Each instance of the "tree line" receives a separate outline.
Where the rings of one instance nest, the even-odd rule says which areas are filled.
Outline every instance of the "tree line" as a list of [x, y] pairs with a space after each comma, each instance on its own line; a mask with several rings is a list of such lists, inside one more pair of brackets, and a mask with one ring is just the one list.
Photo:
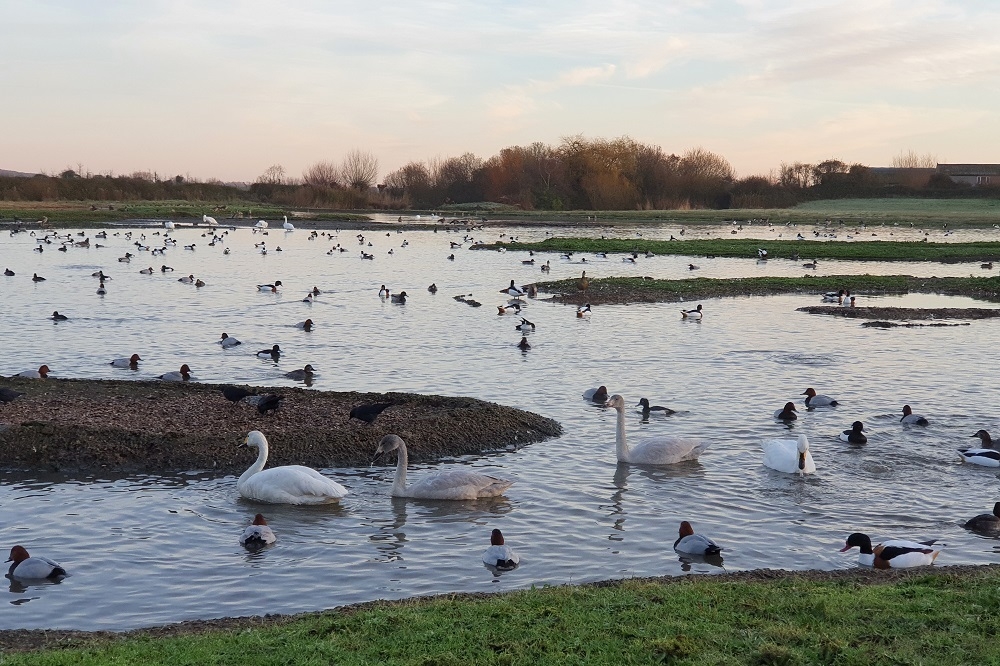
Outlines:
[[[335, 209], [434, 209], [450, 205], [490, 202], [527, 210], [652, 210], [750, 208], [784, 208], [811, 199], [848, 197], [969, 195], [971, 191], [943, 177], [888, 183], [868, 166], [829, 158], [819, 163], [786, 162], [770, 174], [739, 177], [725, 157], [699, 147], [677, 155], [627, 137], [608, 139], [571, 136], [552, 146], [540, 142], [506, 148], [485, 160], [469, 152], [456, 157], [410, 162], [379, 179], [379, 161], [371, 152], [350, 150], [339, 163], [327, 160], [315, 162], [299, 177], [289, 176], [281, 165], [272, 165], [251, 184], [228, 184], [215, 180], [203, 182], [180, 176], [162, 178], [156, 172], [136, 172], [126, 176], [82, 174], [83, 168], [29, 178], [0, 177], [0, 200], [19, 201], [81, 200], [90, 201], [182, 200], [193, 201], [255, 201], [266, 204]], [[919, 171], [935, 164], [934, 156], [908, 152], [893, 158], [893, 166]]]

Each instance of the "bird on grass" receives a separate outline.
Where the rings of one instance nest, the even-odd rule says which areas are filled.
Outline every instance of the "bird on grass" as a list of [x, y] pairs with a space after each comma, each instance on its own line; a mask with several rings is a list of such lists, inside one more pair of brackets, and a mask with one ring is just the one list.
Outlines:
[[392, 406], [395, 403], [375, 403], [356, 406], [351, 409], [348, 421], [355, 418], [371, 424], [382, 411]]
[[260, 397], [257, 403], [257, 409], [260, 414], [265, 414], [269, 411], [277, 410], [280, 406], [280, 402], [284, 399], [284, 396], [273, 394], [268, 394]]

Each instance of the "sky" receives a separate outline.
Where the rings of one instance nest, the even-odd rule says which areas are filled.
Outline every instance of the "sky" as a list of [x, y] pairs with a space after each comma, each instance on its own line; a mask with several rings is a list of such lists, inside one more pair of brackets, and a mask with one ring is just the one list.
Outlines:
[[347, 152], [360, 149], [378, 157], [381, 176], [411, 161], [430, 161], [471, 152], [486, 159], [506, 147], [537, 142], [558, 146], [563, 137], [613, 138], [627, 136], [677, 154], [700, 147], [725, 157], [740, 176], [767, 175], [784, 163], [832, 160], [888, 167], [894, 157], [908, 150], [943, 162], [1000, 163], [1000, 2], [993, 0], [630, 0], [467, 1], [211, 0], [0, 0], [0, 169], [55, 173], [82, 165], [83, 172], [125, 174], [140, 171], [228, 181], [252, 181], [276, 163], [294, 178], [319, 160], [339, 163]]

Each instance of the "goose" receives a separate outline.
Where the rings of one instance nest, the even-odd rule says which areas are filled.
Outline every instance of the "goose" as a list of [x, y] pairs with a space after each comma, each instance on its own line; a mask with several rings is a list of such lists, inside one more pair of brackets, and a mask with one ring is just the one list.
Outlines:
[[576, 313], [577, 318], [583, 318], [591, 314], [591, 307], [589, 303], [588, 303], [583, 306], [579, 306]]
[[187, 381], [191, 379], [190, 370], [189, 366], [187, 364], [183, 364], [178, 372], [169, 372], [159, 376], [158, 378], [165, 381]]
[[282, 282], [280, 280], [276, 280], [273, 284], [260, 284], [256, 286], [260, 292], [264, 292], [277, 293], [278, 287], [282, 286]]
[[784, 439], [774, 439], [763, 442], [762, 446], [764, 453], [763, 465], [783, 473], [796, 473], [801, 475], [815, 473], [816, 467], [809, 451], [809, 443], [806, 435], [799, 435], [798, 440]]
[[264, 470], [268, 455], [268, 443], [262, 432], [256, 430], [250, 432], [240, 447], [258, 447], [258, 456], [256, 462], [241, 475], [237, 482], [237, 491], [245, 498], [256, 501], [277, 504], [319, 504], [337, 500], [347, 495], [348, 491], [345, 487], [311, 468], [295, 465], [275, 467]]
[[485, 565], [500, 571], [507, 571], [515, 569], [519, 563], [519, 557], [509, 546], [505, 545], [504, 537], [499, 529], [493, 529], [491, 533], [491, 545], [483, 554], [483, 561]]
[[391, 302], [397, 304], [405, 304], [407, 296], [407, 293], [404, 291], [402, 291], [398, 294], [392, 294], [390, 297]]
[[797, 420], [797, 411], [793, 402], [787, 402], [783, 408], [774, 412], [774, 419], [785, 421]]
[[541, 266], [541, 271], [544, 272], [549, 272], [551, 269], [550, 262], [548, 259], [545, 264]]
[[603, 404], [607, 402], [608, 398], [608, 392], [606, 387], [602, 385], [597, 388], [588, 389], [583, 392], [582, 397], [593, 402]]
[[59, 313], [57, 312], [59, 311], [54, 311], [51, 317], [52, 320], [57, 321], [64, 321], [68, 319], [68, 317]]
[[837, 400], [825, 395], [817, 395], [816, 391], [812, 388], [806, 388], [808, 389], [801, 394], [807, 396], [804, 401], [805, 406], [810, 409], [818, 407], [835, 406], [839, 404]]
[[135, 371], [138, 367], [138, 362], [142, 360], [138, 354], [133, 354], [128, 358], [121, 358], [115, 359], [109, 364], [113, 367], [120, 368], [129, 368]]
[[285, 374], [287, 378], [300, 381], [312, 378], [315, 370], [311, 364], [306, 364], [304, 368], [291, 371]]
[[854, 547], [859, 547], [859, 563], [864, 566], [872, 566], [877, 569], [906, 568], [933, 564], [942, 549], [933, 547], [934, 541], [916, 542], [904, 540], [890, 540], [882, 542], [873, 548], [870, 537], [862, 533], [853, 533], [847, 538], [845, 546], [839, 552], [845, 552]]
[[243, 344], [239, 340], [233, 337], [227, 335], [224, 331], [219, 342], [223, 349], [231, 348]]
[[513, 481], [480, 473], [468, 468], [446, 470], [433, 473], [408, 486], [406, 482], [406, 470], [408, 462], [406, 444], [398, 435], [390, 434], [382, 438], [376, 450], [375, 458], [396, 450], [398, 459], [391, 495], [395, 497], [402, 497], [445, 500], [472, 500], [500, 496], [512, 485]]
[[695, 533], [691, 525], [688, 521], [682, 521], [679, 528], [679, 538], [674, 542], [673, 547], [676, 552], [691, 555], [705, 556], [718, 555], [723, 549], [712, 540], [704, 536]]
[[1000, 502], [996, 502], [991, 513], [978, 515], [966, 522], [963, 526], [966, 529], [979, 532], [995, 532], [1000, 531]]
[[658, 405], [654, 406], [650, 406], [648, 398], [642, 397], [636, 407], [642, 407], [638, 411], [642, 414], [644, 418], [648, 418], [651, 412], [661, 412], [666, 416], [676, 413], [674, 410]]
[[923, 426], [929, 425], [928, 420], [924, 417], [919, 415], [913, 414], [910, 406], [905, 404], [902, 410], [903, 415], [900, 420], [901, 423]]
[[982, 443], [982, 447], [974, 448], [962, 448], [958, 450], [960, 457], [963, 461], [990, 467], [1000, 467], [1000, 452], [993, 448], [993, 442], [988, 432], [984, 430], [980, 430], [971, 437], [978, 437]]
[[295, 327], [303, 330], [307, 332], [311, 331], [314, 325], [312, 319], [308, 319], [301, 322], [295, 324]]
[[280, 348], [278, 344], [274, 344], [271, 349], [264, 349], [257, 352], [257, 357], [262, 358], [276, 358], [280, 356], [281, 352]]
[[389, 298], [391, 294], [390, 295], [390, 290], [387, 289], [386, 285], [383, 284], [380, 289], [378, 293], [379, 297], [384, 300]]
[[40, 379], [45, 379], [51, 371], [47, 365], [41, 365], [38, 370], [24, 371], [15, 375], [16, 377]]
[[283, 225], [283, 229], [286, 231], [294, 231], [295, 229], [294, 225], [292, 223], [288, 222], [287, 216], [283, 216], [284, 220]]
[[867, 438], [863, 433], [863, 423], [860, 421], [854, 421], [850, 430], [845, 430], [840, 433], [839, 438], [842, 441], [857, 444], [863, 444], [867, 443]]
[[276, 541], [276, 537], [263, 515], [259, 513], [255, 515], [251, 524], [246, 527], [240, 537], [239, 541], [240, 545], [251, 550], [257, 550], [274, 543]]
[[32, 557], [23, 546], [15, 545], [11, 550], [7, 562], [12, 562], [7, 574], [11, 579], [20, 580], [30, 580], [59, 579], [68, 575], [65, 569], [57, 563], [47, 558], [38, 556]]
[[626, 442], [624, 409], [625, 405], [624, 398], [617, 394], [612, 396], [605, 406], [614, 408], [617, 412], [616, 454], [619, 462], [650, 465], [667, 465], [695, 459], [709, 447], [709, 443], [697, 439], [672, 436], [660, 436], [656, 439], [647, 439], [630, 449]]
[[703, 317], [703, 313], [702, 306], [700, 303], [695, 309], [689, 310], [682, 310], [682, 319], [701, 320]]
[[588, 279], [584, 270], [581, 277], [577, 281], [577, 286], [578, 290], [582, 291], [586, 291], [589, 287], [589, 277]]
[[500, 290], [499, 289], [500, 293], [504, 293], [509, 295], [515, 298], [520, 298], [524, 296], [525, 292], [522, 288], [515, 286], [513, 278], [510, 282], [509, 287]]

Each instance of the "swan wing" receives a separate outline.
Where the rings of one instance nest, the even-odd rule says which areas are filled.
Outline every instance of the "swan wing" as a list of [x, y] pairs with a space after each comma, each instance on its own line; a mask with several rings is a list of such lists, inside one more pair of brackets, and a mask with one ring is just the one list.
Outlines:
[[709, 443], [696, 438], [672, 436], [667, 436], [654, 439], [641, 441], [630, 449], [628, 462], [638, 464], [662, 465], [679, 463], [683, 461], [694, 460], [709, 447]]
[[773, 439], [762, 443], [764, 454], [763, 465], [775, 470], [786, 473], [798, 473], [798, 461], [797, 440]]
[[239, 485], [239, 490], [246, 498], [269, 503], [314, 504], [326, 502], [344, 497], [349, 493], [344, 486], [310, 468], [296, 465], [278, 467], [262, 470]]
[[514, 482], [468, 470], [447, 470], [427, 476], [408, 486], [406, 496], [417, 498], [457, 500], [465, 500], [498, 496], [503, 494]]

